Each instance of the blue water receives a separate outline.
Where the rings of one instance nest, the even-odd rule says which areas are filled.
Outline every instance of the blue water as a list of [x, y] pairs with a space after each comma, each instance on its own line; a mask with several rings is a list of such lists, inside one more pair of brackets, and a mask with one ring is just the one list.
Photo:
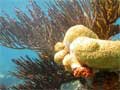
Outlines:
[[18, 59], [21, 57], [19, 56], [26, 57], [26, 55], [27, 55], [34, 59], [34, 58], [38, 58], [38, 57], [37, 53], [31, 50], [26, 49], [16, 50], [18, 49], [13, 49], [2, 46], [0, 46], [0, 52], [1, 50], [0, 55], [0, 84], [11, 85], [15, 83], [17, 83], [21, 80], [16, 80], [16, 78], [11, 75], [10, 72], [15, 70], [16, 68], [15, 69], [16, 65], [12, 62], [12, 59]]
[[[33, 57], [37, 57], [38, 59], [37, 53], [31, 50], [26, 50], [28, 49], [22, 50], [17, 50], [9, 48], [2, 46], [0, 46], [0, 85], [1, 83], [9, 85], [13, 83], [17, 83], [15, 78], [9, 75], [9, 71], [13, 71], [15, 68], [15, 64], [10, 60], [18, 58], [21, 56], [25, 56], [27, 55], [31, 57], [31, 58]], [[16, 18], [15, 13], [14, 14], [15, 7], [18, 8], [20, 8], [22, 11], [27, 13], [28, 14], [29, 14], [26, 8], [26, 6], [29, 6], [30, 8], [29, 0], [0, 0], [0, 16], [1, 16], [5, 15], [3, 13], [3, 11], [10, 15], [12, 18]], [[46, 3], [45, 5], [44, 1], [48, 1], [47, 2], [51, 0], [35, 0], [37, 3], [42, 9], [42, 10], [46, 12], [47, 10]], [[120, 19], [118, 19], [115, 24], [120, 24]], [[120, 38], [120, 35], [116, 35], [116, 37], [114, 38], [115, 40], [117, 36], [117, 38]]]
[[115, 24], [120, 25], [120, 18], [118, 18], [115, 23]]

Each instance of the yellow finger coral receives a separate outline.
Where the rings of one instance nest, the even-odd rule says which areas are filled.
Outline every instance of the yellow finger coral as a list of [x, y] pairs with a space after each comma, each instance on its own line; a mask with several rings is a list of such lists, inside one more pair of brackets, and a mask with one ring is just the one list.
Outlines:
[[66, 71], [72, 71], [71, 64], [71, 59], [70, 54], [67, 54], [64, 58], [62, 62], [62, 63], [64, 66]]
[[86, 37], [80, 37], [76, 39], [71, 43], [70, 48], [70, 56], [72, 61], [77, 60], [81, 63], [80, 64], [89, 66], [89, 67], [97, 69], [104, 69], [108, 70], [112, 69], [110, 70], [114, 69], [112, 70], [120, 69], [120, 41], [116, 41], [104, 40], [95, 39]]
[[54, 61], [59, 64], [62, 64], [62, 61], [67, 53], [67, 51], [63, 49], [64, 50], [62, 50], [58, 52], [54, 55]]
[[83, 25], [77, 25], [70, 27], [66, 33], [63, 41], [64, 45], [68, 47], [69, 49], [69, 45], [73, 42], [72, 41], [79, 37], [85, 36], [88, 37], [94, 38], [98, 38], [98, 36], [91, 30]]
[[65, 47], [65, 45], [61, 42], [57, 42], [54, 47], [54, 51], [57, 52], [64, 49]]
[[57, 42], [54, 47], [55, 52], [57, 52], [54, 57], [54, 59], [56, 63], [60, 63], [61, 61], [61, 64], [64, 57], [69, 51], [69, 47], [72, 42], [72, 41], [81, 36], [85, 36], [93, 38], [98, 38], [98, 37], [93, 31], [82, 25], [76, 25], [71, 27], [70, 27], [66, 33], [63, 41], [61, 42]]
[[[59, 46], [60, 48], [57, 53], [56, 53], [54, 57], [55, 61], [56, 62], [64, 65], [66, 70], [71, 71], [72, 71], [72, 69], [83, 66], [85, 65], [94, 69], [114, 70], [119, 70], [120, 68], [120, 41], [118, 41], [102, 40], [98, 39], [97, 35], [89, 29], [82, 25], [76, 25], [68, 29], [68, 30], [65, 35], [63, 42], [61, 43], [56, 44], [57, 48]], [[67, 49], [64, 48], [68, 47], [67, 48]]]

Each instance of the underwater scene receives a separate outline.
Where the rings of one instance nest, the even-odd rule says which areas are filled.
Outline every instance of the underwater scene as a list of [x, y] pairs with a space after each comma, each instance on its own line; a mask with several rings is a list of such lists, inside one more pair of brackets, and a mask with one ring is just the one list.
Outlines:
[[120, 0], [0, 0], [0, 90], [120, 90]]

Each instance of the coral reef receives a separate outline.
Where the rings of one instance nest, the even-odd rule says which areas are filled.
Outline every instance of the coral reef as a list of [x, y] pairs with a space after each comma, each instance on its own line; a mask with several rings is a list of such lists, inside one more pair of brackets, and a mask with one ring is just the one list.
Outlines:
[[[46, 59], [49, 60], [51, 67], [42, 69], [47, 69], [45, 74], [41, 74], [42, 77], [47, 76], [50, 74], [47, 72], [51, 72], [55, 76], [57, 77], [56, 73], [52, 72], [52, 67], [55, 68], [55, 65], [53, 64], [54, 46], [56, 42], [63, 40], [63, 38], [67, 29], [72, 26], [78, 24], [82, 24], [86, 26], [92, 30], [102, 39], [107, 39], [119, 32], [120, 28], [116, 25], [114, 25], [114, 21], [118, 18], [120, 17], [120, 9], [119, 11], [120, 4], [118, 0], [73, 0], [71, 3], [71, 0], [54, 0], [55, 2], [54, 4], [50, 3], [48, 3], [49, 8], [48, 13], [48, 15], [45, 14], [35, 2], [31, 2], [32, 8], [27, 8], [30, 13], [30, 17], [19, 9], [16, 9], [16, 15], [18, 19], [18, 21], [15, 20], [10, 17], [7, 13], [5, 17], [0, 16], [0, 43], [5, 46], [18, 49], [22, 48], [22, 49], [26, 48], [36, 50], [40, 56], [45, 61]], [[52, 82], [47, 82], [44, 80], [36, 76], [40, 74], [38, 72], [34, 77], [35, 77], [37, 81], [33, 83], [28, 83], [27, 80], [31, 82], [31, 79], [28, 79], [26, 74], [23, 72], [27, 72], [31, 74], [28, 69], [29, 68], [33, 67], [33, 65], [26, 65], [26, 62], [21, 62], [20, 60], [20, 63], [16, 63], [18, 67], [20, 64], [21, 68], [27, 67], [25, 68], [28, 68], [22, 71], [23, 69], [18, 68], [21, 72], [17, 72], [17, 74], [23, 75], [21, 76], [17, 75], [18, 79], [19, 77], [22, 79], [27, 81], [21, 85], [15, 88], [19, 90], [22, 89], [36, 89], [37, 85], [39, 85], [39, 82], [46, 86], [51, 84], [52, 88], [56, 89], [56, 85], [50, 83]], [[66, 74], [62, 73], [64, 74], [62, 76], [57, 78], [57, 80], [53, 78], [51, 79], [56, 81], [54, 82], [56, 83], [60, 81], [58, 80], [64, 80], [64, 77], [66, 77]], [[48, 65], [45, 67], [50, 66], [48, 62], [38, 65], [37, 63], [39, 62], [35, 62], [34, 67], [38, 67], [42, 65]], [[111, 78], [114, 77], [113, 72], [107, 76]], [[69, 76], [68, 80], [67, 83], [75, 78], [69, 79], [73, 76]], [[36, 73], [38, 69], [34, 69], [35, 71], [31, 73]], [[58, 73], [59, 72], [60, 68], [57, 68]], [[118, 76], [116, 80], [115, 82], [119, 81], [118, 80]], [[115, 81], [111, 79], [111, 83]], [[30, 75], [29, 77], [33, 77], [34, 76]], [[109, 15], [109, 18], [105, 16]], [[111, 84], [107, 86], [111, 87]], [[44, 87], [40, 90], [42, 90], [46, 87]], [[99, 74], [97, 78], [98, 80], [99, 76]], [[22, 78], [22, 77], [26, 77], [27, 78]], [[30, 63], [32, 63], [31, 60]], [[100, 80], [96, 81], [99, 82], [99, 81]], [[110, 9], [110, 14], [109, 12]], [[60, 87], [57, 83], [58, 86]]]

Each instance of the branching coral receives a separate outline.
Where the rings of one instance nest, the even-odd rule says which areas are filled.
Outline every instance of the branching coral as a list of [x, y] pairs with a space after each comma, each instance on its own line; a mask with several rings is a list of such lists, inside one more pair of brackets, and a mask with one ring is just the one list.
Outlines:
[[[113, 35], [114, 35], [119, 32], [119, 30], [118, 26], [113, 25], [114, 21], [119, 17], [119, 5], [120, 7], [118, 0], [106, 0], [108, 1], [100, 0], [96, 0], [93, 2], [93, 8], [92, 8], [90, 0], [73, 0], [72, 2], [68, 0], [58, 1], [60, 0], [55, 0], [55, 4], [51, 4], [49, 5], [48, 16], [49, 16], [48, 18], [35, 2], [30, 3], [33, 7], [32, 11], [29, 7], [28, 9], [30, 13], [31, 17], [30, 17], [23, 12], [18, 9], [16, 9], [16, 14], [19, 20], [19, 22], [9, 17], [9, 15], [7, 15], [7, 18], [1, 17], [0, 18], [0, 27], [2, 44], [7, 46], [9, 47], [18, 48], [16, 44], [20, 45], [21, 47], [25, 48], [24, 44], [29, 46], [29, 48], [37, 49], [41, 50], [42, 49], [51, 50], [52, 52], [53, 48], [53, 45], [58, 41], [63, 39], [64, 34], [69, 27], [78, 24], [82, 24], [92, 29], [93, 29], [94, 33], [95, 31], [99, 37], [99, 38], [106, 39], [107, 39]], [[44, 40], [42, 39], [45, 38]], [[14, 38], [13, 36], [14, 34]]]
[[92, 28], [93, 28], [94, 32], [96, 32], [98, 34], [99, 38], [103, 39], [107, 39], [111, 37], [112, 35], [116, 35], [115, 34], [120, 32], [120, 30], [118, 26], [113, 25], [116, 20], [120, 17], [119, 11], [120, 3], [118, 0], [94, 0], [93, 5], [93, 9], [94, 7], [93, 12], [94, 12], [93, 14], [95, 18], [94, 24]]
[[[56, 63], [52, 62], [54, 61], [49, 59], [51, 58], [45, 60], [45, 57], [44, 60], [34, 60], [34, 61], [28, 57], [25, 58], [27, 59], [23, 58], [15, 60], [12, 61], [17, 64], [17, 70], [14, 72], [12, 74], [23, 80], [24, 80], [24, 84], [19, 84], [18, 86], [14, 86], [11, 88], [18, 90], [22, 89], [33, 90], [39, 90], [37, 89], [42, 90], [51, 89], [56, 90], [54, 89], [58, 90], [61, 84], [61, 83], [66, 82], [70, 80], [74, 80], [75, 79], [72, 75], [67, 72], [64, 72], [64, 69], [56, 64]], [[57, 83], [56, 81], [57, 79]]]

